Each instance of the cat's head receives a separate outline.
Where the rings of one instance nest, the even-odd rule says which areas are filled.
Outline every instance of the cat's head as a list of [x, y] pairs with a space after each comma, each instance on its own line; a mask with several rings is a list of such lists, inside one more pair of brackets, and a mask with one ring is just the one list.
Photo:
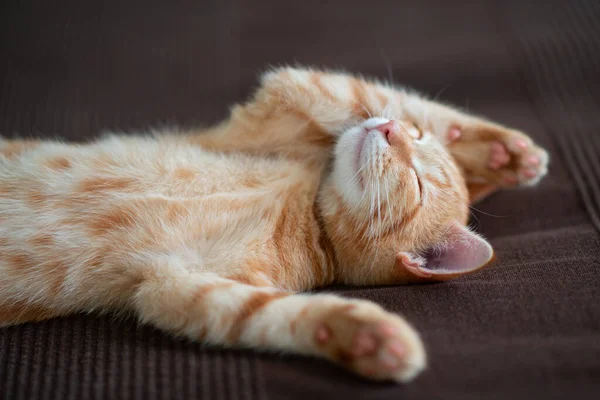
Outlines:
[[347, 283], [365, 284], [400, 283], [428, 280], [443, 280], [479, 269], [493, 258], [492, 248], [485, 240], [467, 228], [469, 198], [465, 182], [457, 166], [442, 144], [433, 134], [407, 122], [382, 118], [371, 118], [343, 132], [337, 143], [332, 170], [323, 186], [320, 196], [320, 204], [327, 231], [336, 253], [340, 271], [338, 278]]

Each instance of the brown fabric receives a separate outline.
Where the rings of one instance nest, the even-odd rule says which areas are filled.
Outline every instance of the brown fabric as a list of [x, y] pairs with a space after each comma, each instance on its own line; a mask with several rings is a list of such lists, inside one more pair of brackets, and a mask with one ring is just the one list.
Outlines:
[[395, 80], [529, 132], [553, 154], [550, 175], [537, 189], [506, 192], [488, 198], [473, 211], [475, 224], [494, 244], [500, 262], [480, 273], [447, 283], [394, 287], [332, 289], [349, 296], [371, 299], [405, 316], [419, 329], [428, 349], [430, 368], [413, 383], [405, 386], [374, 384], [359, 379], [322, 361], [293, 356], [258, 355], [249, 351], [223, 351], [173, 339], [150, 328], [107, 317], [77, 316], [0, 330], [0, 397], [8, 399], [92, 398], [137, 399], [355, 399], [466, 399], [597, 398], [600, 391], [600, 84], [600, 1], [495, 1], [463, 2], [439, 0], [339, 2], [114, 0], [101, 2], [12, 0], [0, 4], [0, 132], [6, 135], [55, 135], [80, 141], [107, 129], [132, 130], [164, 124], [193, 125], [214, 122], [227, 114], [228, 105], [247, 96], [259, 71], [270, 64], [298, 62], [345, 69]]

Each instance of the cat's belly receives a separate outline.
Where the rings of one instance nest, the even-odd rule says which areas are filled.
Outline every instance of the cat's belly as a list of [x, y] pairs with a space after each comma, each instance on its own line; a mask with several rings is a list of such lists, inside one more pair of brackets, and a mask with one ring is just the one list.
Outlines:
[[64, 259], [64, 263], [69, 264], [76, 260], [96, 259], [100, 254], [105, 262], [120, 263], [124, 252], [175, 254], [188, 259], [187, 265], [200, 270], [211, 270], [221, 274], [236, 274], [244, 270], [249, 259], [263, 264], [273, 260], [273, 240], [279, 219], [284, 211], [291, 216], [312, 208], [319, 178], [318, 173], [299, 163], [288, 160], [208, 153], [197, 148], [188, 148], [142, 139], [112, 139], [94, 145], [79, 147], [52, 144], [44, 145], [17, 161], [1, 165], [0, 192], [0, 238], [11, 241], [11, 247], [25, 246], [23, 252], [34, 254], [36, 259]]

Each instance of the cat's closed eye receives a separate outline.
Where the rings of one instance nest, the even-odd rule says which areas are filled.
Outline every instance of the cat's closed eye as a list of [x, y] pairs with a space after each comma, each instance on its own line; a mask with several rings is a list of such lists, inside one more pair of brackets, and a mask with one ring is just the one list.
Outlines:
[[417, 172], [413, 167], [412, 170], [416, 180], [418, 193], [419, 197], [419, 204], [421, 205], [423, 201], [423, 188], [421, 180], [418, 173]]
[[412, 122], [411, 124], [411, 128], [409, 129], [408, 130], [408, 134], [412, 137], [417, 140], [419, 140], [423, 138], [423, 132], [416, 123]]

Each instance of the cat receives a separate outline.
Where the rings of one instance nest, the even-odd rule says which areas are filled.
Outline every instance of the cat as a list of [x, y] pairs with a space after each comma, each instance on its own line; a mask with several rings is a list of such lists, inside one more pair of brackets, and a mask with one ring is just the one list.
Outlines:
[[143, 136], [112, 135], [84, 145], [32, 140], [0, 140], [0, 324], [4, 326], [83, 312], [132, 313], [140, 320], [173, 334], [218, 345], [284, 351], [326, 358], [368, 379], [408, 382], [426, 367], [426, 353], [418, 334], [403, 318], [367, 301], [348, 299], [331, 294], [303, 294], [299, 292], [335, 283], [358, 285], [397, 284], [448, 279], [478, 270], [494, 258], [490, 243], [467, 228], [468, 205], [499, 189], [534, 185], [547, 173], [548, 155], [525, 134], [429, 100], [403, 88], [342, 73], [303, 68], [282, 67], [265, 72], [256, 93], [246, 103], [234, 106], [227, 121], [206, 130], [158, 132]]

